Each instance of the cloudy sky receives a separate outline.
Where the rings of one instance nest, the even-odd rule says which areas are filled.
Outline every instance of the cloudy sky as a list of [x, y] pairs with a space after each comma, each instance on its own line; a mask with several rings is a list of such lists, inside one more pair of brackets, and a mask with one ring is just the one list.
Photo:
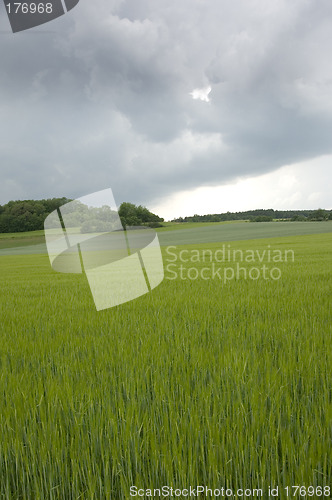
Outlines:
[[167, 219], [177, 216], [261, 208], [331, 208], [332, 166], [332, 2], [327, 0], [168, 0], [82, 0], [75, 8], [64, 16], [38, 28], [15, 34], [11, 33], [3, 2], [0, 3], [0, 205], [10, 200], [67, 196], [73, 198], [110, 187], [118, 204], [125, 200], [145, 205]]

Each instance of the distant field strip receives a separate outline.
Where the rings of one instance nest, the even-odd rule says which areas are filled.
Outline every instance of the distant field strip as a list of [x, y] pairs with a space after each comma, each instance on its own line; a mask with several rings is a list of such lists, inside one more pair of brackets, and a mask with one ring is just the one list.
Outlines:
[[158, 235], [161, 245], [165, 246], [170, 245], [183, 245], [199, 243], [207, 243], [244, 240], [301, 235], [311, 234], [326, 233], [332, 232], [332, 221], [319, 223], [307, 222], [300, 223], [292, 222], [245, 223], [211, 225], [207, 227], [201, 226], [197, 228], [180, 229], [176, 231], [160, 232]]
[[[161, 246], [176, 245], [183, 245], [257, 239], [290, 236], [313, 234], [332, 233], [332, 221], [324, 222], [286, 222], [250, 223], [242, 222], [225, 224], [221, 223], [210, 224], [204, 225], [199, 223], [195, 226], [194, 224], [183, 224], [183, 228], [179, 228], [179, 224], [173, 231], [169, 226], [166, 231], [165, 229], [157, 230], [158, 236]], [[25, 233], [21, 240], [18, 234], [10, 238], [7, 234], [0, 235], [0, 255], [12, 255], [43, 254], [47, 253], [46, 247], [42, 232], [38, 232], [35, 237], [33, 232], [29, 239], [29, 233]], [[31, 240], [36, 243], [31, 245]]]

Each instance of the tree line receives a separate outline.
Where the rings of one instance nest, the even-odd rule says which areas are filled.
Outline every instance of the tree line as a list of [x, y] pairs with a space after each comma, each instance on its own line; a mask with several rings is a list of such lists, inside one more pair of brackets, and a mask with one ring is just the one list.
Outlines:
[[[44, 221], [49, 214], [63, 205], [74, 200], [63, 197], [57, 198], [37, 200], [10, 201], [4, 205], [0, 205], [0, 233], [11, 233], [32, 231], [44, 229]], [[132, 203], [124, 202], [119, 206], [119, 214], [123, 227], [132, 226], [138, 226], [161, 227], [164, 219], [151, 212], [145, 207], [141, 205], [137, 206]], [[94, 224], [100, 224], [105, 211], [101, 208], [95, 211], [95, 219]], [[87, 231], [96, 229], [97, 225], [89, 228], [86, 221], [85, 223]], [[83, 221], [78, 220], [78, 224]], [[92, 224], [90, 219], [89, 224]]]
[[332, 210], [319, 209], [315, 210], [286, 210], [286, 211], [270, 209], [260, 209], [238, 212], [229, 212], [217, 214], [195, 215], [187, 217], [180, 217], [172, 220], [172, 222], [218, 222], [240, 220], [248, 220], [254, 222], [267, 222], [275, 220], [294, 221], [315, 221], [332, 220]]

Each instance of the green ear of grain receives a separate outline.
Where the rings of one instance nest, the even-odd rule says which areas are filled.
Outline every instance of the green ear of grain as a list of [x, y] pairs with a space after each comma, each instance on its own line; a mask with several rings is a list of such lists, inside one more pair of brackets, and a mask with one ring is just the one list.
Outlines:
[[[33, 255], [0, 257], [1, 301], [0, 386], [1, 401], [0, 424], [0, 496], [5, 499], [128, 499], [130, 485], [153, 489], [166, 485], [181, 488], [202, 484], [214, 488], [265, 488], [269, 485], [323, 485], [331, 483], [332, 402], [331, 393], [331, 344], [332, 236], [321, 235], [238, 242], [236, 248], [263, 248], [272, 243], [275, 248], [294, 248], [296, 257], [295, 263], [281, 263], [282, 279], [274, 282], [237, 280], [223, 286], [218, 280], [174, 281], [166, 280], [150, 294], [113, 309], [95, 312], [85, 276], [60, 275], [50, 270], [47, 256]], [[194, 247], [217, 249], [218, 243]]]

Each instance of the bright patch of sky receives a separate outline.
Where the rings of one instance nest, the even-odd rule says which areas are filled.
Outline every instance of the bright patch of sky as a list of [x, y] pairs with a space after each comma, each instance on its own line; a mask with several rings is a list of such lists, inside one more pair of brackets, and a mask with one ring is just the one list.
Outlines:
[[206, 87], [201, 89], [194, 89], [190, 94], [194, 100], [197, 100], [198, 99], [205, 102], [210, 102], [210, 100], [209, 95], [212, 89], [211, 90], [211, 86]]

